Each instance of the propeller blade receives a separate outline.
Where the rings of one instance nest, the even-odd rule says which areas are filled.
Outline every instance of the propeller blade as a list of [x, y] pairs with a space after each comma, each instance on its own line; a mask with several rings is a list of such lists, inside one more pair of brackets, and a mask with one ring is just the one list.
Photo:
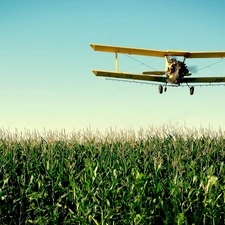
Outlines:
[[178, 58], [175, 56], [174, 55], [171, 59], [171, 60], [178, 61]]
[[198, 66], [194, 65], [193, 66], [189, 66], [188, 68], [190, 72], [195, 73], [198, 71]]

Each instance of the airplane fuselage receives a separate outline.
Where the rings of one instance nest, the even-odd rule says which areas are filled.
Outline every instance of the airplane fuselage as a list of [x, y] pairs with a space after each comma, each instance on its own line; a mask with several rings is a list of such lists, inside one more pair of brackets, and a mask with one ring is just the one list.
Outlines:
[[186, 64], [184, 62], [176, 60], [177, 59], [170, 59], [168, 56], [167, 61], [166, 74], [167, 78], [167, 82], [173, 84], [179, 84], [179, 79], [183, 78], [184, 76], [189, 75], [189, 70], [187, 68]]

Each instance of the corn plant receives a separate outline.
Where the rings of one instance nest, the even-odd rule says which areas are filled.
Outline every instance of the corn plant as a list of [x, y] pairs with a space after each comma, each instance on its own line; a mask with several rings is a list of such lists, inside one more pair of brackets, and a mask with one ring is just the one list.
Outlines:
[[111, 130], [105, 134], [91, 132], [90, 130], [76, 132], [69, 134], [62, 132], [47, 132], [41, 134], [37, 132], [13, 133], [1, 130], [0, 135], [0, 224], [135, 224], [225, 224], [224, 214], [225, 210], [225, 167], [224, 163], [225, 155], [225, 139], [222, 130], [213, 133], [200, 131], [188, 132], [169, 130], [164, 127], [159, 130], [154, 129], [145, 131], [141, 130], [137, 133], [133, 131], [115, 131]]

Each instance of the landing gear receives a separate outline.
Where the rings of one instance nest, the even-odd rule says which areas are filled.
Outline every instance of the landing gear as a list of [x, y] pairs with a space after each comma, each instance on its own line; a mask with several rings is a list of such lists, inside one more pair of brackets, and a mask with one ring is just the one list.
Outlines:
[[[167, 83], [163, 85], [159, 85], [158, 88], [159, 93], [162, 94], [164, 90], [165, 93], [167, 90]], [[191, 95], [195, 94], [194, 93], [194, 86], [189, 86], [188, 83], [186, 83], [189, 88], [190, 94]], [[176, 87], [180, 86], [180, 83], [178, 83], [177, 82]], [[176, 84], [172, 85], [175, 86], [175, 85]]]
[[165, 93], [167, 90], [167, 85], [166, 84], [164, 85], [159, 85], [158, 88], [160, 94], [164, 93], [163, 92], [163, 88]]
[[190, 95], [193, 95], [194, 93], [194, 86], [189, 86], [188, 83], [186, 83], [189, 88], [190, 92]]
[[190, 88], [190, 95], [193, 95], [194, 93], [194, 87], [192, 85]]
[[158, 88], [160, 94], [164, 93], [163, 92], [163, 86], [161, 85], [159, 85]]

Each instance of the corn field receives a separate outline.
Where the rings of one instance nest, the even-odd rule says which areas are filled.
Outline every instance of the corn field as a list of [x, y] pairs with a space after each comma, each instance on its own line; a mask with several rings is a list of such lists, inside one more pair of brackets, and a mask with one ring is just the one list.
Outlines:
[[177, 131], [165, 127], [160, 129], [141, 130], [137, 132], [131, 131], [116, 131], [110, 130], [103, 135], [99, 132], [84, 131], [67, 134], [63, 132], [47, 132], [43, 134], [37, 132], [13, 133], [0, 129], [0, 224], [94, 224], [179, 224], [225, 224], [225, 218], [225, 135], [221, 130], [214, 132], [206, 130], [198, 131], [183, 130]]

